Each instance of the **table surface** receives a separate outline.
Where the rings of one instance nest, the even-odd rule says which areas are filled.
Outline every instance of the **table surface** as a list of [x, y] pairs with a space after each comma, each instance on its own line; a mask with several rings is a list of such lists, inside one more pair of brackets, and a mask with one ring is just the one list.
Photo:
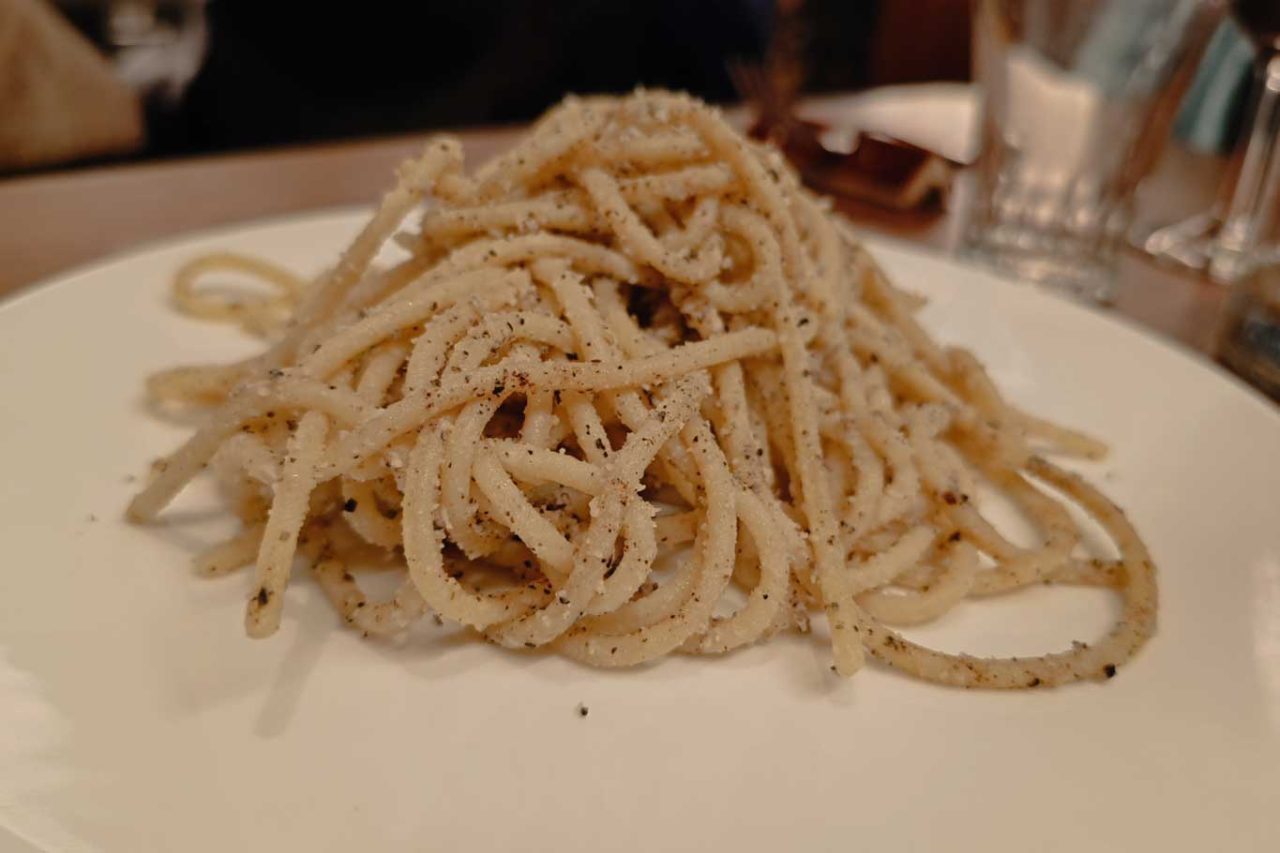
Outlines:
[[[134, 165], [115, 166], [9, 179], [0, 185], [0, 299], [58, 273], [169, 236], [213, 226], [316, 209], [372, 202], [389, 182], [393, 166], [420, 148], [422, 136], [395, 137]], [[1203, 353], [1211, 352], [1224, 301], [1224, 289], [1196, 275], [1159, 266], [1131, 250], [1121, 260], [1115, 311]], [[1222, 159], [1170, 148], [1138, 196], [1139, 221], [1168, 222], [1203, 210], [1212, 199], [1226, 167]], [[843, 204], [842, 209], [863, 229], [943, 251], [953, 251], [957, 243], [960, 219], [952, 210], [941, 214], [897, 213], [858, 204]], [[473, 166], [510, 145], [523, 127], [469, 129], [459, 132]]]

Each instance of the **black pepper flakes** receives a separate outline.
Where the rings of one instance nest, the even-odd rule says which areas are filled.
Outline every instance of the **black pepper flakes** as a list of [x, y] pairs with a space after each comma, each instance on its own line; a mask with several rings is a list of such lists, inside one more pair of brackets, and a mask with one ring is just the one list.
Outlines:
[[580, 718], [584, 718], [588, 716], [589, 712], [589, 708], [583, 703], [579, 703], [576, 708], [577, 713]]
[[358, 506], [358, 501], [353, 498], [348, 498], [343, 505], [343, 510], [349, 513], [354, 512]]
[[1103, 670], [1105, 677], [1109, 679], [1114, 677], [1117, 672], [1117, 667], [1113, 664], [1110, 663], [1105, 665]]

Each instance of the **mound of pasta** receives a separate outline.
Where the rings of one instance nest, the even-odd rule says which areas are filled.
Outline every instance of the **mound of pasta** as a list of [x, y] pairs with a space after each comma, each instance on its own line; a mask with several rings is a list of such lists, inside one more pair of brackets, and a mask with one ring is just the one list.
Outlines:
[[[302, 562], [348, 625], [370, 636], [400, 633], [426, 615], [462, 624], [501, 647], [548, 649], [598, 667], [632, 666], [674, 653], [721, 654], [826, 617], [837, 671], [853, 675], [869, 656], [922, 679], [968, 687], [1021, 688], [1112, 676], [1154, 631], [1156, 586], [1149, 554], [1121, 512], [1097, 490], [1044, 457], [1101, 454], [1099, 443], [1007, 404], [971, 353], [935, 343], [914, 318], [921, 301], [893, 286], [838, 218], [804, 188], [775, 151], [742, 138], [713, 109], [685, 95], [642, 91], [624, 98], [568, 99], [541, 119], [519, 146], [468, 175], [458, 141], [439, 137], [399, 170], [398, 182], [334, 266], [311, 283], [260, 261], [227, 254], [199, 260], [178, 275], [176, 298], [189, 312], [239, 322], [271, 339], [262, 355], [233, 365], [178, 368], [150, 378], [149, 393], [164, 404], [207, 408], [205, 425], [163, 461], [128, 510], [133, 520], [150, 521], [201, 469], [210, 468], [242, 532], [197, 558], [210, 575], [255, 566], [244, 623], [253, 638], [276, 632], [294, 564]], [[890, 628], [927, 622], [970, 600], [1049, 582], [1104, 586], [1122, 596], [1122, 616], [1106, 636], [1034, 658], [982, 658], [927, 649]], [[278, 295], [229, 301], [201, 285], [210, 273], [252, 273], [279, 287]], [[979, 493], [1001, 492], [1035, 529], [1036, 542], [1016, 541], [984, 516]], [[1087, 557], [1069, 502], [1084, 510], [1114, 540], [1114, 552]], [[395, 593], [374, 601], [361, 586], [365, 571], [402, 573]]]

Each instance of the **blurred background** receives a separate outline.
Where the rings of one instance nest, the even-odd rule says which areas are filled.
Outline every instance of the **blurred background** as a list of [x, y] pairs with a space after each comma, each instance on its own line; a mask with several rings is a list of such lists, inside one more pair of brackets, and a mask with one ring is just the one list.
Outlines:
[[[897, 83], [968, 80], [970, 76], [970, 0], [489, 0], [293, 4], [265, 0], [0, 0], [0, 174], [408, 132], [443, 127], [505, 123], [530, 119], [567, 92], [622, 92], [639, 85], [678, 88], [717, 102], [738, 100], [727, 65], [761, 60], [789, 10], [801, 22], [806, 92], [855, 91]], [[1216, 37], [1176, 129], [1183, 140], [1202, 150], [1226, 150], [1234, 137], [1247, 91], [1250, 44], [1229, 21]]]
[[623, 92], [641, 84], [684, 89], [713, 101], [737, 100], [727, 62], [760, 60], [788, 5], [801, 7], [807, 91], [853, 91], [891, 83], [969, 78], [969, 0], [809, 0], [802, 4], [766, 0], [430, 0], [426, 2], [286, 3], [267, 0], [0, 0], [0, 171], [15, 172], [409, 132], [440, 127], [514, 122], [531, 118], [569, 91]]
[[[0, 0], [0, 174], [409, 132], [442, 127], [504, 123], [530, 119], [568, 92], [622, 92], [639, 85], [679, 88], [716, 102], [738, 100], [728, 64], [761, 60], [789, 11], [800, 22], [805, 92], [850, 91], [918, 81], [963, 81], [970, 78], [970, 0], [477, 0], [293, 4], [262, 0]], [[1250, 47], [1233, 23], [1227, 21], [1213, 43], [1176, 128], [1183, 140], [1202, 150], [1226, 150], [1234, 138], [1246, 96]]]

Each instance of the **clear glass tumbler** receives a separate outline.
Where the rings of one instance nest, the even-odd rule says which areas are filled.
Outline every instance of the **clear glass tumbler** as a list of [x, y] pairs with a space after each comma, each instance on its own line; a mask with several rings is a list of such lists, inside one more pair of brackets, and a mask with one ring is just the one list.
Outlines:
[[1129, 221], [1134, 190], [1156, 160], [1181, 97], [1216, 24], [1225, 11], [1225, 0], [974, 0], [974, 71], [983, 94], [982, 135], [975, 191], [964, 234], [964, 249], [1014, 276], [1092, 300], [1107, 301], [1113, 292], [1116, 254]]
[[1248, 122], [1228, 190], [1211, 210], [1182, 221], [1155, 229], [1141, 241], [1140, 248], [1157, 258], [1206, 272], [1215, 281], [1230, 285], [1248, 274], [1253, 268], [1280, 262], [1280, 239], [1277, 207], [1280, 203], [1280, 0], [1232, 0], [1234, 17], [1255, 46], [1255, 82]]

